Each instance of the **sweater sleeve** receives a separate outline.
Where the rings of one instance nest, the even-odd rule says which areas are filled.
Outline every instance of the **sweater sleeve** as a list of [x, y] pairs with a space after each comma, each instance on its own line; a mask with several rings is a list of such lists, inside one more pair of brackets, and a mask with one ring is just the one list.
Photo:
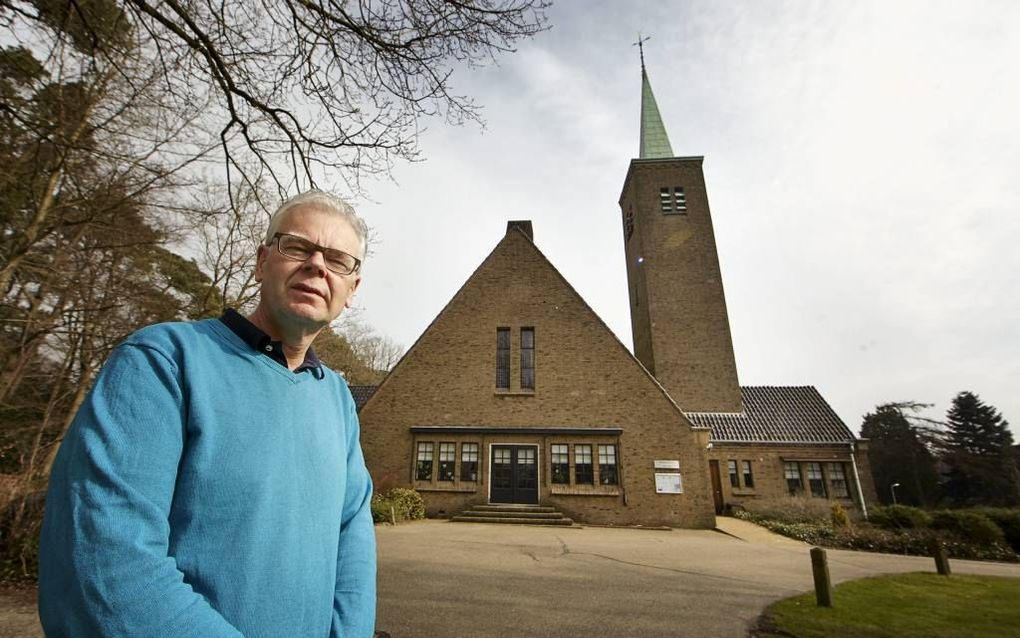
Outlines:
[[185, 403], [177, 365], [159, 351], [147, 346], [127, 343], [118, 347], [102, 370], [67, 433], [53, 467], [40, 543], [39, 612], [47, 636], [155, 636], [235, 638], [241, 634], [187, 583], [168, 550], [170, 533], [168, 520], [178, 468], [185, 445]]
[[372, 482], [365, 464], [359, 438], [359, 425], [354, 403], [348, 394], [346, 405], [347, 473], [345, 498], [340, 530], [333, 618], [329, 638], [370, 638], [374, 635], [376, 596], [376, 546], [374, 528], [371, 512]]

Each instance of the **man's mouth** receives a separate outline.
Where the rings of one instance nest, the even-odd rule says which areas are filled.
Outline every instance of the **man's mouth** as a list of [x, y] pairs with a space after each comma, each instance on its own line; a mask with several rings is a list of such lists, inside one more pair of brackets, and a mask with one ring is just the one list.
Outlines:
[[314, 287], [299, 283], [293, 285], [292, 289], [302, 292], [315, 295], [325, 299], [325, 295], [320, 291]]

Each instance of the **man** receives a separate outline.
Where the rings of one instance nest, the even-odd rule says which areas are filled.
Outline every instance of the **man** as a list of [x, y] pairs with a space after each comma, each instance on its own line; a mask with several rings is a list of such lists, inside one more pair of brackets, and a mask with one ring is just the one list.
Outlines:
[[321, 365], [310, 346], [314, 337], [347, 307], [360, 282], [360, 266], [366, 250], [366, 227], [350, 206], [334, 197], [315, 190], [285, 202], [271, 219], [264, 246], [258, 248], [255, 277], [261, 285], [259, 305], [247, 319], [230, 309], [218, 320], [153, 325], [132, 335], [113, 352], [63, 441], [51, 477], [40, 547], [39, 611], [48, 636], [283, 637], [372, 636], [375, 612], [375, 542], [370, 509], [371, 485], [360, 448], [355, 405], [343, 378]]

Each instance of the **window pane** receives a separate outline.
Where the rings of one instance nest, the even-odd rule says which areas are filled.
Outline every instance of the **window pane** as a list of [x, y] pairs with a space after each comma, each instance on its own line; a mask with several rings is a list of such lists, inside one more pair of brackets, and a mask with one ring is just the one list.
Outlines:
[[592, 446], [587, 444], [583, 445], [579, 444], [574, 446], [575, 454], [575, 483], [580, 484], [594, 484], [594, 477], [592, 461]]
[[433, 443], [429, 442], [419, 442], [418, 445], [415, 479], [419, 481], [431, 481], [433, 469]]
[[453, 481], [455, 476], [456, 443], [440, 443], [439, 452], [439, 461], [438, 480], [443, 481]]
[[842, 463], [828, 463], [828, 470], [830, 481], [831, 493], [833, 497], [848, 498], [849, 492], [844, 467]]
[[551, 447], [551, 471], [552, 483], [557, 484], [569, 484], [569, 449], [567, 444], [553, 444]]
[[727, 461], [729, 478], [731, 486], [737, 488], [740, 486], [738, 473], [737, 462], [734, 460]]
[[464, 443], [461, 447], [461, 481], [477, 481], [478, 461], [479, 445], [476, 443]]
[[521, 389], [535, 389], [535, 372], [534, 368], [535, 358], [535, 337], [533, 328], [521, 328]]
[[784, 462], [784, 474], [786, 479], [788, 492], [791, 495], [795, 495], [800, 494], [803, 490], [800, 475], [799, 463], [795, 462]]
[[743, 471], [743, 475], [744, 485], [746, 488], [750, 488], [754, 487], [754, 483], [752, 469], [751, 461], [742, 461]]
[[496, 369], [496, 387], [499, 389], [509, 389], [510, 385], [510, 328], [497, 328], [497, 346]]
[[812, 497], [825, 497], [826, 495], [821, 465], [820, 463], [813, 462], [806, 464], [806, 474]]
[[618, 485], [618, 475], [616, 461], [615, 445], [598, 445], [599, 463], [599, 480], [601, 485]]

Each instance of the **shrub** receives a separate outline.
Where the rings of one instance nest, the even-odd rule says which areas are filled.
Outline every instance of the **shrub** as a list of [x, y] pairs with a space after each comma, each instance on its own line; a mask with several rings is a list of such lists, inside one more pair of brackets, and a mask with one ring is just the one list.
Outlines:
[[1002, 531], [1006, 541], [1014, 551], [1020, 553], [1020, 509], [1002, 508], [977, 508], [974, 511], [985, 515], [997, 525]]
[[1006, 541], [1003, 532], [991, 519], [983, 514], [970, 510], [943, 510], [933, 514], [931, 528], [945, 530], [964, 540], [982, 544], [1002, 544]]
[[753, 520], [770, 520], [793, 524], [798, 523], [818, 523], [823, 522], [827, 524], [831, 516], [829, 501], [823, 499], [798, 496], [785, 497], [768, 499], [748, 499], [742, 504], [745, 511], [753, 516]]
[[846, 529], [850, 527], [850, 519], [844, 507], [838, 502], [833, 502], [831, 506], [831, 521], [834, 529]]
[[874, 508], [871, 512], [868, 519], [871, 524], [888, 530], [907, 529], [921, 529], [929, 527], [933, 519], [927, 512], [914, 507], [903, 505], [893, 505], [891, 506]]
[[397, 521], [423, 519], [425, 515], [424, 501], [419, 493], [412, 489], [398, 487], [374, 494], [371, 505], [373, 519], [375, 523]]

